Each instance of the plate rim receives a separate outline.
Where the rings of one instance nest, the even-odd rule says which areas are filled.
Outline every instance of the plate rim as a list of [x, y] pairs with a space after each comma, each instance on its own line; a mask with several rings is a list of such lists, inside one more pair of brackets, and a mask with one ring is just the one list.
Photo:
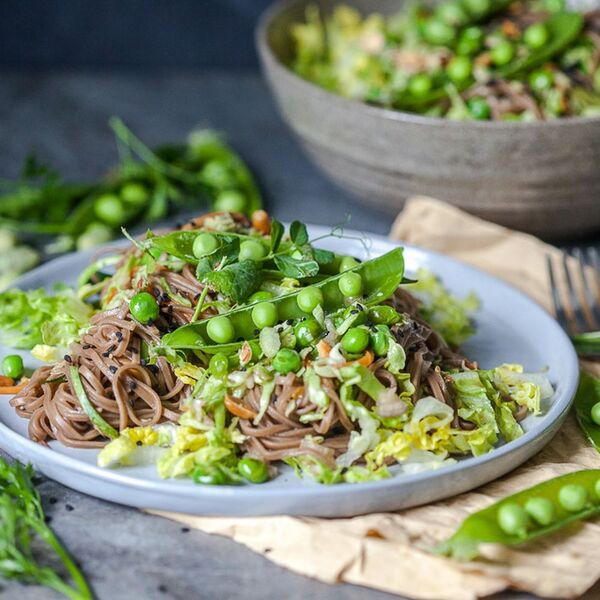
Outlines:
[[[400, 246], [425, 256], [433, 256], [437, 261], [452, 263], [473, 272], [479, 278], [486, 279], [518, 296], [534, 310], [541, 313], [555, 331], [562, 339], [569, 358], [566, 370], [575, 374], [567, 381], [563, 381], [564, 388], [541, 421], [536, 423], [518, 439], [501, 445], [485, 455], [467, 458], [437, 470], [430, 470], [409, 474], [403, 473], [386, 479], [355, 484], [345, 482], [333, 485], [300, 485], [292, 491], [286, 487], [266, 487], [257, 485], [231, 486], [201, 486], [181, 485], [179, 480], [149, 480], [124, 474], [116, 469], [104, 469], [30, 440], [0, 420], [0, 442], [7, 453], [23, 451], [32, 462], [39, 464], [51, 461], [55, 467], [65, 468], [75, 473], [109, 483], [126, 486], [131, 493], [148, 491], [161, 495], [183, 496], [186, 500], [197, 499], [217, 500], [235, 496], [241, 502], [272, 498], [283, 499], [291, 494], [298, 500], [312, 500], [325, 497], [330, 501], [338, 496], [344, 496], [349, 489], [370, 492], [388, 490], [396, 486], [422, 484], [429, 480], [434, 484], [438, 473], [450, 477], [455, 474], [478, 469], [485, 469], [486, 465], [523, 450], [527, 446], [548, 434], [557, 423], [561, 425], [572, 404], [579, 380], [579, 365], [576, 353], [566, 333], [546, 310], [521, 290], [495, 276], [469, 264], [437, 251], [395, 240], [390, 240], [383, 236], [344, 228], [346, 235], [366, 236], [373, 242], [390, 248]], [[91, 257], [105, 247], [117, 247], [114, 242], [91, 251], [71, 253], [52, 260], [32, 270], [14, 282], [10, 287], [26, 288], [51, 265], [58, 267], [64, 262], [68, 264], [76, 256]], [[320, 225], [307, 225], [309, 231], [321, 236], [331, 229]], [[515, 470], [524, 461], [514, 465]]]

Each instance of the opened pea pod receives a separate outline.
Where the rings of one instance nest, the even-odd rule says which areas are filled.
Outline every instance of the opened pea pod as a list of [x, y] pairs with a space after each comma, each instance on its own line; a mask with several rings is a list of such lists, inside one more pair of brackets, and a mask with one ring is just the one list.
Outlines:
[[454, 534], [446, 541], [435, 548], [436, 552], [460, 560], [471, 560], [478, 557], [481, 544], [519, 545], [559, 530], [572, 522], [589, 518], [600, 513], [600, 469], [591, 469], [578, 471], [557, 477], [543, 482], [504, 498], [466, 518]]

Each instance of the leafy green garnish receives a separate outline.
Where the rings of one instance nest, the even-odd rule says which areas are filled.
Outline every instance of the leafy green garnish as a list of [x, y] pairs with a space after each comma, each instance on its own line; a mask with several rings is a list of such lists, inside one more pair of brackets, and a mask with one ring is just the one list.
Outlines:
[[261, 268], [257, 262], [250, 260], [244, 260], [244, 261], [227, 265], [221, 269], [204, 274], [203, 281], [213, 289], [232, 299], [235, 303], [242, 303], [259, 287], [261, 280], [260, 276]]
[[274, 262], [281, 273], [287, 277], [290, 277], [296, 279], [301, 279], [311, 277], [317, 275], [319, 271], [319, 265], [313, 258], [306, 256], [300, 258], [296, 258], [286, 255], [276, 255], [274, 258]]
[[[39, 494], [33, 483], [33, 470], [30, 465], [26, 467], [17, 462], [13, 466], [0, 457], [0, 574], [3, 578], [42, 585], [53, 589], [73, 600], [93, 600], [93, 595], [83, 575], [51, 529], [47, 525]], [[33, 549], [35, 539], [41, 540], [54, 551], [72, 580], [73, 585], [69, 585], [52, 567], [42, 565]]]
[[309, 238], [307, 230], [306, 225], [299, 221], [296, 220], [291, 223], [290, 228], [290, 237], [293, 243], [297, 246], [303, 246], [308, 243]]
[[283, 236], [284, 228], [282, 224], [276, 220], [271, 221], [271, 231], [270, 233], [271, 237], [270, 252], [273, 253], [277, 252]]
[[50, 295], [42, 288], [28, 291], [13, 289], [0, 293], [0, 334], [5, 345], [17, 348], [31, 349], [38, 344], [66, 347], [78, 337], [80, 329], [87, 325], [93, 312], [91, 307], [79, 299], [71, 289], [62, 290]]

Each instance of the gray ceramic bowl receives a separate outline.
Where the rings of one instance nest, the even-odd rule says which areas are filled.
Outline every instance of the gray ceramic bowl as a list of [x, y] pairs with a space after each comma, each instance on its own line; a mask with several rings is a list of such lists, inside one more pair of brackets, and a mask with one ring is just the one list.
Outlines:
[[[548, 237], [569, 237], [590, 233], [600, 228], [600, 118], [573, 118], [530, 123], [486, 122], [461, 122], [426, 117], [374, 107], [333, 94], [299, 77], [288, 68], [293, 52], [290, 25], [303, 19], [306, 5], [318, 4], [326, 15], [340, 0], [290, 0], [272, 5], [263, 16], [257, 29], [257, 44], [265, 76], [274, 93], [284, 118], [297, 135], [311, 158], [332, 179], [364, 201], [391, 214], [397, 213], [406, 198], [414, 194], [424, 194], [448, 201], [470, 212], [505, 225]], [[377, 11], [387, 15], [398, 10], [403, 0], [343, 0], [365, 13]]]

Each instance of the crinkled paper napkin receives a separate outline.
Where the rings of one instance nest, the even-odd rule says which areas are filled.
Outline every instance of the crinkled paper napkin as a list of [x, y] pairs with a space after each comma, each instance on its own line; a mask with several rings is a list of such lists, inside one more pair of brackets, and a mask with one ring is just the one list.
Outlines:
[[[433, 504], [400, 512], [375, 514], [341, 519], [301, 518], [284, 516], [256, 518], [209, 518], [161, 512], [157, 513], [206, 532], [230, 537], [278, 564], [301, 574], [329, 583], [343, 582], [362, 585], [413, 598], [459, 600], [470, 600], [508, 589], [525, 590], [544, 597], [574, 597], [583, 594], [600, 578], [600, 525], [588, 522], [516, 550], [491, 546], [485, 560], [463, 564], [421, 550], [446, 538], [470, 512], [484, 507], [496, 499], [552, 477], [583, 468], [600, 468], [600, 456], [585, 440], [571, 415], [557, 435], [542, 452], [507, 476], [472, 492]], [[528, 294], [548, 310], [550, 295], [546, 272], [546, 253], [558, 255], [558, 250], [529, 235], [512, 231], [471, 216], [442, 202], [417, 196], [408, 202], [392, 227], [391, 238], [441, 252], [496, 275]]]

